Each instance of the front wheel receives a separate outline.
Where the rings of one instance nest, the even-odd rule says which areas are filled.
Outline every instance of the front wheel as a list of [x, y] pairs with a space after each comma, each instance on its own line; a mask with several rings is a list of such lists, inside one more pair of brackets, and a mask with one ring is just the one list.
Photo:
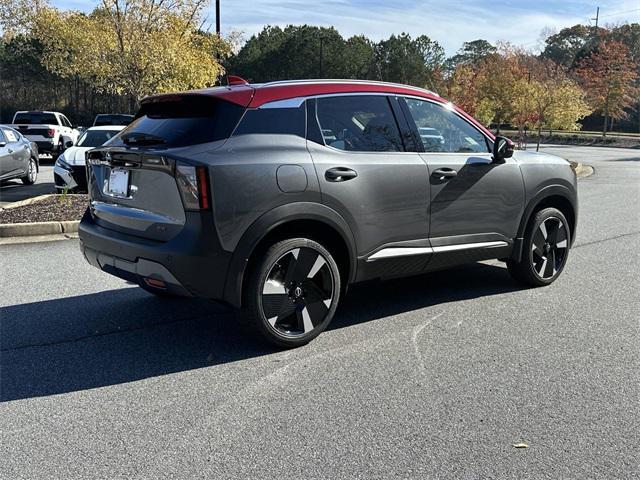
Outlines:
[[37, 178], [37, 164], [35, 158], [30, 158], [29, 163], [27, 169], [27, 174], [21, 178], [23, 184], [27, 185], [31, 185], [35, 183]]
[[541, 286], [548, 285], [557, 279], [566, 264], [568, 255], [571, 236], [568, 222], [562, 212], [555, 208], [546, 208], [536, 213], [527, 227], [523, 241], [523, 249], [520, 261], [508, 260], [507, 265], [509, 271], [515, 279], [523, 283], [534, 286]]
[[279, 346], [290, 348], [304, 345], [320, 334], [330, 323], [338, 305], [341, 288], [341, 281], [338, 267], [330, 252], [317, 242], [306, 238], [295, 238], [278, 242], [271, 246], [264, 255], [256, 260], [249, 275], [245, 290], [244, 315], [268, 341]]

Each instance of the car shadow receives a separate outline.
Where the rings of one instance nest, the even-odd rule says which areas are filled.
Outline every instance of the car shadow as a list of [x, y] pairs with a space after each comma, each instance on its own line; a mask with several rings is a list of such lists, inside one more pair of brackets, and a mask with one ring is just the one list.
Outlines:
[[[128, 382], [261, 356], [278, 351], [247, 331], [234, 310], [217, 303], [204, 300], [156, 298], [136, 287], [5, 307], [0, 309], [0, 401], [6, 401], [78, 391]], [[373, 282], [353, 287], [343, 301], [329, 329], [338, 329], [430, 306], [503, 293], [519, 289], [503, 267], [487, 264], [474, 265], [445, 272], [383, 282]]]
[[0, 202], [15, 202], [42, 195], [55, 193], [55, 186], [54, 182], [50, 182], [36, 183], [32, 185], [24, 185], [20, 179], [13, 179], [0, 182]]

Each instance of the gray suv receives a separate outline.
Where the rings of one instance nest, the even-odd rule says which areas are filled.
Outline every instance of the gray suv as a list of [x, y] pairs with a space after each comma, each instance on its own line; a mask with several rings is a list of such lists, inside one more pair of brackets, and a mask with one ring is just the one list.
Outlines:
[[516, 280], [532, 286], [549, 285], [561, 274], [575, 236], [577, 212], [576, 176], [566, 159], [529, 152], [515, 152], [509, 139], [496, 137], [466, 113], [432, 92], [403, 85], [357, 81], [293, 81], [253, 85], [233, 76], [229, 86], [145, 98], [133, 122], [105, 145], [87, 153], [90, 205], [80, 225], [81, 249], [88, 262], [106, 272], [134, 282], [153, 294], [203, 297], [220, 300], [238, 308], [270, 342], [289, 348], [307, 343], [327, 327], [350, 283], [413, 275], [487, 259], [502, 259]]

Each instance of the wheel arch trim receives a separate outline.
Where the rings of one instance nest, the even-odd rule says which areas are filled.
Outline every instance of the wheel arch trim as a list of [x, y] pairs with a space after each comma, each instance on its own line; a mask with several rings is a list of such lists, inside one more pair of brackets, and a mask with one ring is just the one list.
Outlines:
[[349, 277], [345, 283], [349, 285], [356, 277], [356, 248], [353, 235], [346, 221], [334, 210], [324, 205], [313, 202], [297, 202], [276, 207], [265, 213], [252, 223], [243, 235], [235, 248], [228, 268], [224, 291], [224, 301], [236, 307], [242, 307], [242, 287], [249, 259], [254, 250], [265, 237], [279, 227], [291, 222], [302, 220], [323, 223], [337, 232], [341, 237], [347, 247], [349, 258]]
[[572, 246], [576, 236], [575, 233], [577, 224], [578, 210], [577, 193], [568, 187], [563, 185], [553, 184], [545, 187], [538, 191], [528, 202], [524, 210], [517, 232], [516, 238], [514, 244], [513, 259], [517, 261], [521, 260], [522, 250], [522, 245], [526, 228], [533, 214], [537, 209], [538, 206], [548, 198], [556, 196], [564, 198], [570, 205], [573, 211], [573, 221], [570, 242]]

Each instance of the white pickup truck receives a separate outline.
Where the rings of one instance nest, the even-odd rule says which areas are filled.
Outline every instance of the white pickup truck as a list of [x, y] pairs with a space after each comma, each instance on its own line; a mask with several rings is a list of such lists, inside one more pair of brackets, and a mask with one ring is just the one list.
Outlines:
[[14, 114], [13, 122], [10, 126], [17, 130], [24, 136], [37, 144], [40, 153], [50, 153], [55, 159], [60, 154], [68, 147], [75, 144], [79, 136], [79, 131], [73, 127], [71, 123], [66, 116], [58, 112], [44, 111], [19, 111]]

